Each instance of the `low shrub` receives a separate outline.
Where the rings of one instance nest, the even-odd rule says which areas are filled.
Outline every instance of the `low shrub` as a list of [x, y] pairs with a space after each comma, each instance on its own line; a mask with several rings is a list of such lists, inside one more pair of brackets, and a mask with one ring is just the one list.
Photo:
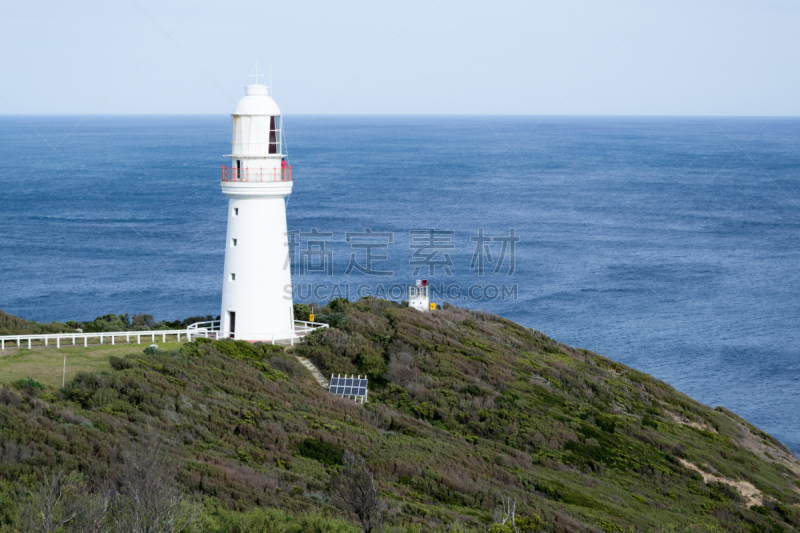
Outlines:
[[109, 363], [112, 369], [119, 371], [134, 367], [134, 364], [130, 361], [119, 357], [113, 356], [109, 356]]
[[342, 326], [346, 321], [348, 316], [343, 313], [339, 313], [335, 312], [334, 313], [326, 314], [315, 316], [315, 322], [327, 324], [331, 327], [337, 328]]
[[343, 450], [338, 446], [309, 437], [304, 440], [298, 448], [299, 454], [304, 457], [315, 460], [321, 463], [331, 466], [342, 465]]
[[20, 379], [13, 382], [12, 386], [18, 390], [29, 390], [31, 389], [44, 390], [45, 386], [37, 381], [29, 377], [30, 378], [24, 379]]

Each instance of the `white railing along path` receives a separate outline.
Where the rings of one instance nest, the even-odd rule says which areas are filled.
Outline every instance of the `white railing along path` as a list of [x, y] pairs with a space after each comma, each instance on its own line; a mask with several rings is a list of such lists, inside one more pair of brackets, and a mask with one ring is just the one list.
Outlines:
[[53, 342], [58, 349], [63, 342], [76, 346], [79, 340], [83, 340], [83, 346], [89, 346], [89, 339], [99, 339], [99, 344], [104, 344], [106, 340], [110, 338], [112, 346], [116, 344], [116, 340], [124, 337], [126, 342], [130, 344], [132, 336], [136, 338], [137, 344], [141, 344], [143, 338], [152, 342], [156, 342], [156, 338], [161, 338], [162, 342], [167, 342], [167, 336], [175, 336], [179, 343], [182, 335], [186, 337], [187, 341], [191, 341], [193, 337], [216, 337], [217, 333], [205, 328], [188, 328], [179, 330], [158, 330], [114, 332], [79, 333], [44, 334], [22, 335], [12, 335], [0, 336], [0, 350], [5, 350], [6, 343], [14, 345], [18, 348], [22, 347], [23, 342], [27, 342], [27, 347], [31, 350], [33, 341], [43, 341], [45, 348]]
[[[167, 342], [167, 336], [175, 337], [179, 343], [183, 335], [188, 342], [197, 337], [212, 338], [216, 339], [221, 337], [220, 326], [220, 320], [190, 324], [186, 329], [111, 332], [74, 333], [19, 335], [10, 335], [0, 336], [0, 350], [5, 350], [7, 343], [17, 348], [21, 348], [23, 343], [27, 344], [28, 349], [32, 348], [34, 342], [42, 342], [46, 348], [52, 343], [60, 349], [62, 342], [76, 347], [81, 339], [85, 348], [89, 343], [89, 339], [98, 339], [101, 345], [110, 338], [111, 345], [115, 345], [117, 340], [124, 337], [126, 343], [130, 343], [132, 338], [136, 338], [136, 343], [141, 344], [143, 339], [155, 342], [158, 337], [163, 342]], [[290, 342], [294, 343], [294, 338], [301, 338], [319, 328], [328, 328], [327, 324], [299, 321], [294, 321], [294, 335]], [[271, 341], [274, 345], [277, 339], [272, 335]]]
[[[273, 333], [254, 334], [275, 345], [277, 341], [289, 341], [293, 346], [295, 338], [302, 338], [315, 330], [329, 327], [328, 324], [322, 323], [294, 320], [293, 325], [293, 335], [287, 338], [276, 337]], [[201, 329], [206, 329], [212, 332], [216, 332], [220, 336], [224, 338], [230, 337], [231, 335], [235, 338], [235, 334], [227, 331], [221, 332], [221, 320], [211, 321], [199, 322], [188, 326], [189, 330], [193, 331]]]

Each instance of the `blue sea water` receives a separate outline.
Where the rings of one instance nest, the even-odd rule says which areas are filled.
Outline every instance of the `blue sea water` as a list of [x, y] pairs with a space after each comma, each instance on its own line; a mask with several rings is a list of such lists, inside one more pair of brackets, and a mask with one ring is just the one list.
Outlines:
[[[435, 286], [517, 286], [518, 299], [459, 299], [460, 305], [491, 310], [571, 345], [590, 349], [654, 375], [709, 405], [725, 405], [793, 448], [800, 451], [800, 175], [800, 120], [759, 118], [371, 117], [288, 116], [284, 121], [294, 183], [287, 214], [290, 230], [328, 232], [331, 273], [309, 271], [294, 277], [305, 296], [311, 283], [321, 296], [339, 295], [333, 287], [349, 285], [351, 298], [360, 284], [386, 287], [428, 277]], [[101, 314], [142, 312], [169, 319], [219, 313], [227, 201], [219, 189], [220, 168], [230, 150], [230, 117], [6, 117], [0, 117], [0, 309], [37, 321], [91, 319]], [[442, 266], [414, 275], [412, 231], [432, 228], [454, 232], [440, 235], [437, 261], [449, 254], [451, 277]], [[366, 229], [391, 234], [368, 241], [387, 245], [373, 250], [372, 271], [392, 271], [391, 276], [344, 275], [354, 253], [357, 264], [364, 266], [366, 250], [351, 246]], [[519, 236], [512, 259], [509, 248], [497, 273], [502, 241], [489, 241], [483, 277], [470, 267], [480, 227], [488, 237]], [[300, 236], [301, 250], [310, 239]], [[418, 257], [433, 250], [420, 247]]]

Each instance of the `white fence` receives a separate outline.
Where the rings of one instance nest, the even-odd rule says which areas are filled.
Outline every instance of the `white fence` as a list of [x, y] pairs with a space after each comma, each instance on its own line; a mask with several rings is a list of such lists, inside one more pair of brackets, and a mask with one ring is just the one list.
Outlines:
[[0, 349], [5, 350], [7, 343], [20, 349], [23, 343], [27, 343], [28, 350], [32, 348], [34, 341], [38, 345], [49, 346], [53, 344], [59, 349], [63, 343], [74, 346], [82, 339], [84, 347], [89, 345], [89, 339], [99, 339], [99, 344], [105, 344], [106, 340], [110, 339], [110, 344], [115, 345], [117, 340], [124, 338], [126, 343], [131, 343], [131, 338], [135, 338], [137, 344], [141, 344], [143, 340], [155, 343], [157, 338], [163, 342], [167, 342], [167, 337], [175, 337], [179, 343], [183, 335], [188, 342], [197, 337], [216, 337], [217, 333], [207, 328], [190, 328], [179, 330], [139, 331], [117, 332], [45, 334], [35, 335], [16, 335], [0, 336]]
[[[83, 346], [89, 346], [89, 339], [97, 339], [101, 345], [110, 339], [110, 344], [114, 345], [123, 338], [129, 344], [134, 337], [138, 345], [143, 341], [155, 343], [158, 338], [163, 342], [167, 342], [167, 337], [174, 337], [175, 341], [180, 342], [183, 336], [188, 341], [198, 337], [212, 338], [217, 339], [221, 337], [220, 326], [220, 321], [210, 321], [192, 324], [185, 329], [177, 330], [139, 331], [87, 333], [71, 333], [28, 335], [14, 335], [0, 336], [0, 350], [5, 350], [7, 344], [20, 349], [25, 343], [30, 350], [34, 345], [48, 347], [53, 345], [59, 349], [63, 344], [75, 346], [82, 342]], [[294, 321], [294, 336], [289, 340], [293, 345], [295, 338], [301, 338], [318, 328], [328, 328], [327, 324], [302, 321]], [[277, 339], [273, 336], [271, 342], [275, 345]]]
[[317, 329], [329, 328], [329, 324], [294, 320], [294, 330], [295, 336], [301, 338]]
[[221, 320], [216, 320], [212, 321], [199, 322], [189, 325], [187, 329], [192, 331], [200, 329], [206, 329], [210, 331], [220, 331]]
[[[276, 338], [274, 334], [266, 333], [260, 336], [270, 341], [273, 345], [274, 343], [288, 340], [293, 346], [295, 339], [304, 337], [316, 329], [327, 328], [328, 324], [296, 320], [293, 323], [293, 335], [288, 338]], [[200, 331], [204, 329], [211, 333], [222, 337], [226, 337], [230, 336], [230, 332], [221, 332], [221, 320], [199, 322], [188, 326], [188, 330], [193, 331]]]
[[[137, 344], [141, 344], [143, 339], [147, 342], [155, 343], [158, 338], [163, 342], [167, 342], [167, 337], [175, 337], [176, 342], [180, 342], [183, 336], [188, 341], [198, 337], [212, 338], [217, 339], [223, 336], [220, 331], [220, 320], [190, 324], [186, 329], [174, 330], [110, 332], [88, 333], [71, 333], [28, 335], [14, 335], [0, 336], [0, 350], [5, 350], [7, 344], [20, 349], [24, 342], [30, 350], [34, 344], [47, 347], [54, 344], [58, 349], [63, 344], [75, 346], [82, 340], [83, 346], [89, 346], [89, 339], [98, 339], [101, 345], [110, 339], [110, 344], [115, 345], [117, 341], [125, 337], [125, 343], [131, 343], [131, 339], [135, 338]], [[293, 325], [294, 336], [289, 340], [293, 345], [295, 338], [301, 338], [319, 328], [327, 328], [328, 324], [295, 320]], [[272, 345], [281, 340], [272, 336], [271, 340]]]

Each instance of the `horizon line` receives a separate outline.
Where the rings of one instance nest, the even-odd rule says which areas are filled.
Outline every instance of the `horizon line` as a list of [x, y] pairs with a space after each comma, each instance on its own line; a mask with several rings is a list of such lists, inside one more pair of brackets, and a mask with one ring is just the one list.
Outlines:
[[[567, 114], [523, 113], [514, 114], [508, 113], [327, 113], [321, 114], [310, 112], [304, 113], [282, 113], [281, 116], [345, 117], [355, 116], [360, 117], [521, 117], [539, 117], [578, 118], [695, 118], [699, 119], [708, 118], [742, 118], [787, 119], [800, 118], [800, 115], [760, 115], [756, 114], [730, 115], [652, 114]], [[0, 118], [37, 117], [177, 117], [213, 117], [230, 116], [230, 113], [94, 113], [90, 114], [76, 113], [0, 113]]]

